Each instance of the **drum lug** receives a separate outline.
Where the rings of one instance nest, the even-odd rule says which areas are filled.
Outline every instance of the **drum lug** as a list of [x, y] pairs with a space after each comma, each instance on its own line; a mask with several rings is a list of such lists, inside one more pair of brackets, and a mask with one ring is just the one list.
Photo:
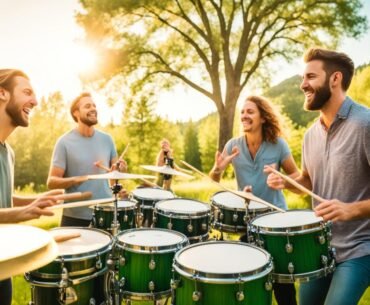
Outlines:
[[150, 281], [148, 285], [148, 287], [150, 291], [154, 291], [155, 290], [155, 286], [154, 281]]
[[236, 297], [237, 301], [241, 301], [240, 302], [244, 300], [245, 297], [243, 291], [239, 291], [236, 293]]
[[126, 262], [126, 261], [125, 257], [121, 256], [119, 258], [119, 262], [120, 266], [125, 266]]
[[156, 263], [154, 259], [151, 259], [149, 263], [149, 268], [150, 270], [154, 270], [156, 267]]
[[243, 220], [244, 224], [248, 224], [249, 219], [248, 214], [246, 214], [243, 216]]
[[219, 215], [219, 219], [222, 220], [224, 219], [224, 214], [221, 212]]
[[272, 282], [271, 281], [267, 281], [266, 283], [265, 281], [265, 290], [267, 291], [271, 291], [273, 287], [272, 284]]
[[235, 213], [233, 215], [233, 222], [237, 222], [238, 220], [238, 215], [239, 214]]
[[94, 298], [90, 298], [89, 303], [89, 305], [96, 305], [96, 302]]
[[318, 238], [319, 242], [321, 245], [325, 244], [326, 241], [324, 236], [322, 235], [321, 234]]
[[97, 256], [96, 267], [99, 271], [102, 267], [102, 262], [100, 257], [98, 253]]
[[154, 224], [157, 222], [157, 217], [155, 212], [154, 211], [152, 220]]
[[294, 264], [291, 262], [289, 262], [288, 266], [288, 270], [290, 274], [293, 274], [294, 272]]
[[171, 221], [171, 218], [170, 221], [167, 225], [167, 227], [170, 231], [171, 229], [172, 231], [173, 225]]
[[102, 227], [104, 224], [104, 220], [101, 216], [98, 221], [100, 227]]
[[193, 225], [190, 223], [187, 227], [188, 232], [191, 233], [193, 232]]
[[293, 251], [293, 245], [291, 243], [287, 243], [285, 246], [286, 252], [288, 253], [292, 253]]
[[125, 285], [125, 279], [123, 276], [119, 281], [119, 285], [122, 289]]
[[179, 282], [179, 280], [171, 279], [170, 284], [171, 288], [174, 290], [178, 288], [180, 280]]
[[194, 291], [192, 295], [192, 299], [194, 302], [198, 302], [200, 300], [201, 296], [201, 292], [199, 291]]
[[126, 213], [123, 218], [123, 222], [128, 222], [128, 216]]
[[202, 229], [203, 231], [207, 231], [207, 224], [206, 223], [202, 223]]
[[264, 248], [264, 241], [261, 239], [256, 239], [256, 243], [259, 247]]
[[327, 269], [328, 260], [327, 256], [323, 255], [321, 257], [321, 261], [325, 269], [326, 267]]

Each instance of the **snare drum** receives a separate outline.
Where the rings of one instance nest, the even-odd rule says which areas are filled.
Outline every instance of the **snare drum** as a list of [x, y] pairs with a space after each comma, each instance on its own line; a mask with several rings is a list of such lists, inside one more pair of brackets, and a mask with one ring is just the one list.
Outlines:
[[249, 220], [256, 217], [258, 215], [271, 211], [271, 209], [260, 203], [254, 201], [250, 201], [248, 205], [248, 211], [246, 208], [246, 203], [245, 199], [230, 192], [225, 191], [221, 191], [213, 195], [211, 199], [211, 203], [213, 211], [214, 218], [213, 223], [214, 228], [226, 232], [246, 232], [247, 230]]
[[188, 240], [186, 236], [179, 232], [171, 231], [163, 229], [146, 228], [134, 229], [122, 232], [117, 236], [117, 244], [119, 256], [119, 275], [123, 298], [134, 300], [156, 300], [170, 295], [171, 292], [170, 287], [172, 264], [175, 253], [188, 244]]
[[171, 191], [158, 188], [138, 188], [133, 190], [131, 196], [138, 202], [139, 218], [138, 223], [138, 227], [150, 227], [153, 222], [153, 211], [155, 203], [161, 200], [175, 198], [175, 195]]
[[[120, 230], [122, 231], [136, 227], [136, 202], [128, 200], [119, 200], [117, 203], [117, 219], [120, 225]], [[92, 225], [97, 228], [105, 230], [112, 233], [111, 225], [114, 219], [114, 203], [107, 205], [100, 205], [94, 206], [94, 211], [92, 221]]]
[[107, 273], [106, 258], [107, 260], [107, 253], [111, 250], [112, 238], [110, 234], [104, 231], [96, 229], [73, 227], [63, 227], [50, 230], [51, 235], [60, 235], [72, 233], [78, 233], [82, 236], [58, 243], [59, 255], [53, 262], [36, 270], [30, 272], [25, 275], [26, 279], [31, 285], [31, 293], [33, 305], [47, 305], [74, 304], [83, 305], [100, 304], [108, 299], [108, 291], [104, 291], [104, 280]]
[[174, 270], [174, 276], [171, 285], [174, 290], [175, 302], [176, 305], [187, 305], [191, 304], [208, 305], [271, 305], [272, 299], [272, 284], [270, 275], [272, 268], [271, 255], [264, 250], [251, 245], [237, 242], [216, 241], [194, 244], [183, 249], [176, 253], [173, 266]]
[[251, 222], [252, 234], [255, 236], [256, 244], [264, 248], [273, 256], [274, 266], [273, 276], [275, 281], [281, 283], [304, 282], [324, 276], [334, 270], [334, 251], [330, 246], [331, 233], [329, 223], [324, 223], [323, 218], [315, 216], [314, 212], [307, 210], [290, 210], [285, 213], [274, 212], [263, 215], [256, 218]]

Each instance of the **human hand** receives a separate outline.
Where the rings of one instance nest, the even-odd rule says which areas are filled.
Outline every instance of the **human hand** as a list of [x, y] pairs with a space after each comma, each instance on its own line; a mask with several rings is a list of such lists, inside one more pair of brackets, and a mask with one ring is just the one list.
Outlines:
[[280, 190], [285, 188], [285, 180], [277, 174], [273, 173], [272, 169], [276, 169], [276, 164], [268, 164], [270, 165], [265, 165], [264, 168], [263, 172], [266, 174], [268, 174], [267, 178], [266, 183], [269, 187], [276, 190]]
[[351, 204], [347, 204], [336, 199], [332, 200], [325, 201], [319, 204], [314, 210], [316, 216], [321, 217], [326, 221], [330, 220], [333, 221], [347, 221], [352, 219], [353, 213], [353, 207], [351, 207]]
[[18, 209], [17, 214], [16, 212], [15, 222], [27, 221], [28, 220], [40, 218], [42, 216], [53, 216], [54, 214], [53, 212], [45, 208], [55, 205], [58, 201], [57, 197], [55, 196], [47, 196], [43, 195], [38, 198], [27, 205], [22, 207], [16, 208], [14, 209]]
[[234, 146], [230, 155], [224, 154], [217, 151], [215, 155], [215, 162], [214, 169], [217, 171], [223, 171], [240, 152], [238, 148], [239, 147]]

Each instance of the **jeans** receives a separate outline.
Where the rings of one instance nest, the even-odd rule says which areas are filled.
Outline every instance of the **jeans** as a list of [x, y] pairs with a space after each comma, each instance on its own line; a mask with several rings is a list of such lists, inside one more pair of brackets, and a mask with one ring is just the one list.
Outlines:
[[367, 288], [370, 284], [370, 255], [353, 259], [337, 264], [334, 273], [322, 278], [305, 283], [300, 284], [299, 295], [299, 305], [356, 305], [359, 301]]
[[274, 283], [273, 286], [274, 295], [278, 305], [297, 305], [295, 287], [293, 283], [285, 284], [278, 283]]
[[10, 305], [12, 301], [12, 281], [9, 277], [9, 279], [7, 279], [0, 281], [0, 305]]

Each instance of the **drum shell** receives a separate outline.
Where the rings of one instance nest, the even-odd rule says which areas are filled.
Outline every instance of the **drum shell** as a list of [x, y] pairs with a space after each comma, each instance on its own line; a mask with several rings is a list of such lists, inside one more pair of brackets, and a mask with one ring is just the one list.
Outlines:
[[[239, 304], [250, 305], [258, 304], [259, 305], [271, 305], [272, 300], [271, 283], [271, 272], [272, 268], [270, 255], [263, 250], [259, 250], [259, 252], [263, 251], [269, 258], [262, 267], [247, 274], [240, 273], [228, 274], [209, 274], [184, 266], [179, 260], [182, 251], [186, 251], [194, 246], [206, 247], [213, 244], [239, 245], [253, 249], [259, 249], [254, 246], [236, 242], [220, 242], [211, 241], [185, 247], [176, 254], [173, 265], [174, 273], [174, 278], [176, 283], [174, 291], [176, 305], [182, 305], [199, 304], [206, 305], [210, 304], [215, 305], [222, 305], [226, 304], [235, 305]], [[199, 301], [193, 301], [192, 297], [195, 290], [201, 293]], [[237, 300], [236, 296], [238, 292], [243, 292], [244, 296], [244, 300]], [[197, 260], [197, 256], [192, 256], [192, 260]], [[227, 264], [227, 262], [220, 262], [220, 264]], [[210, 252], [210, 257], [214, 254]]]
[[[92, 223], [94, 227], [104, 230], [112, 234], [111, 226], [114, 219], [114, 212], [113, 207], [99, 206], [95, 206], [94, 209], [93, 219]], [[125, 207], [117, 207], [117, 219], [120, 225], [120, 231], [131, 229], [136, 227], [136, 222], [137, 210], [136, 203], [132, 201], [126, 200], [123, 202], [132, 203], [132, 205]]]
[[[149, 295], [159, 293], [170, 294], [170, 283], [172, 275], [172, 265], [174, 256], [177, 251], [188, 244], [188, 240], [185, 235], [178, 232], [175, 233], [181, 236], [182, 241], [178, 244], [169, 246], [162, 249], [161, 246], [142, 249], [138, 247], [126, 244], [118, 240], [116, 247], [116, 251], [119, 255], [119, 278], [124, 281], [122, 289], [124, 295], [130, 295], [130, 298], [135, 299], [136, 298], [131, 296], [137, 294], [139, 300], [141, 295], [143, 299], [150, 299]], [[158, 231], [171, 232], [173, 231], [162, 229], [151, 229], [135, 229], [124, 232], [127, 234], [131, 232], [148, 230], [151, 231]], [[154, 289], [150, 290], [149, 285], [150, 281], [154, 283]], [[155, 269], [150, 268], [151, 261], [155, 261]]]

